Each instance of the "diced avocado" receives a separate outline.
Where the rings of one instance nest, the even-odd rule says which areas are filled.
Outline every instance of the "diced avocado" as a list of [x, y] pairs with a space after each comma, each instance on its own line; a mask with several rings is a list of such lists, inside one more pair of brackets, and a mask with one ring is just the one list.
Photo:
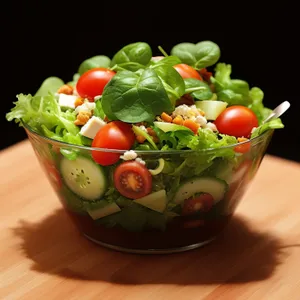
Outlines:
[[159, 190], [161, 191], [154, 192], [148, 195], [138, 199], [134, 200], [133, 202], [137, 203], [153, 210], [162, 213], [165, 209], [167, 204], [167, 200], [166, 191], [164, 190]]
[[222, 199], [223, 199], [227, 189], [227, 185], [225, 181], [212, 177], [197, 177], [190, 179], [181, 185], [180, 185], [173, 199], [174, 202], [178, 204], [182, 203], [184, 200], [189, 198], [198, 193], [207, 193], [211, 194], [214, 199], [214, 203], [216, 203]]
[[221, 113], [221, 112], [225, 110], [228, 104], [227, 102], [212, 100], [205, 100], [201, 101], [196, 101], [195, 106], [205, 112], [205, 116], [207, 120], [216, 120], [217, 118]]
[[115, 203], [113, 202], [104, 207], [96, 209], [90, 210], [88, 210], [89, 215], [91, 216], [93, 220], [99, 219], [104, 217], [118, 212], [121, 211], [120, 207]]
[[155, 120], [154, 125], [160, 129], [165, 132], [176, 131], [182, 130], [187, 131], [193, 132], [190, 129], [184, 126], [175, 124], [174, 123], [162, 122], [156, 121]]

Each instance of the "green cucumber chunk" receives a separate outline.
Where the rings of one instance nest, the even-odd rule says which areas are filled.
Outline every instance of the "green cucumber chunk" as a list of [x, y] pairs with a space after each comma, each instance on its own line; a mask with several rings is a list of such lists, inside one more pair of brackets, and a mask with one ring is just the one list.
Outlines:
[[212, 100], [205, 100], [201, 101], [196, 101], [195, 106], [205, 112], [205, 116], [207, 120], [216, 120], [217, 118], [221, 113], [221, 112], [225, 110], [228, 104], [227, 102]]
[[90, 216], [91, 216], [93, 220], [96, 220], [104, 217], [118, 212], [122, 210], [120, 208], [116, 203], [112, 202], [114, 203], [110, 203], [104, 207], [103, 207], [96, 209], [89, 209], [88, 212]]
[[176, 131], [184, 130], [185, 131], [190, 131], [191, 133], [191, 130], [185, 126], [179, 125], [173, 123], [163, 122], [156, 121], [155, 120], [154, 125], [160, 129], [165, 132]]
[[211, 194], [214, 199], [214, 203], [216, 203], [223, 199], [225, 194], [227, 190], [227, 185], [225, 181], [212, 177], [196, 177], [191, 179], [180, 185], [173, 199], [176, 204], [181, 204], [184, 200], [189, 198], [198, 193], [207, 193]]
[[164, 190], [159, 190], [161, 191], [154, 192], [141, 198], [134, 200], [133, 202], [144, 206], [148, 208], [161, 213], [164, 212], [165, 209], [167, 204], [167, 198], [166, 191]]
[[63, 179], [65, 183], [69, 188], [72, 191], [79, 196], [87, 200], [95, 200], [100, 198], [105, 192], [107, 188], [107, 181], [105, 173], [102, 167], [94, 162], [90, 159], [82, 156], [78, 156], [75, 160], [70, 160], [64, 157], [61, 161], [60, 168], [61, 174]]

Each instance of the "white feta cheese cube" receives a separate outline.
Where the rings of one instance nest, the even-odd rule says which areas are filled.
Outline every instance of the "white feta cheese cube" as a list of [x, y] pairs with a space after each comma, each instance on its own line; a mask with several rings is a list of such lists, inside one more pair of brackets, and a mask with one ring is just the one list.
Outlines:
[[101, 119], [95, 116], [92, 116], [84, 126], [83, 125], [80, 131], [80, 134], [91, 139], [94, 139], [99, 129], [105, 125], [107, 123]]
[[58, 96], [58, 102], [61, 107], [75, 109], [75, 102], [78, 97], [79, 96], [73, 95], [69, 95], [60, 93]]

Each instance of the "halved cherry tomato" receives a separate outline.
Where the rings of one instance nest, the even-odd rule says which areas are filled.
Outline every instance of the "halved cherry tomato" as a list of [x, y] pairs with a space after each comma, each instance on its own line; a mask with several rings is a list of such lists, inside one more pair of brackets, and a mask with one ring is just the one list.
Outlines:
[[117, 190], [124, 196], [131, 199], [137, 199], [147, 195], [151, 192], [152, 186], [152, 178], [151, 174], [147, 168], [139, 162], [135, 161], [128, 161], [124, 162], [117, 166], [114, 173], [114, 183]]
[[214, 122], [218, 130], [221, 134], [225, 134], [230, 135], [237, 137], [243, 137], [250, 138], [251, 132], [254, 127], [258, 127], [258, 120], [256, 116], [252, 110], [244, 106], [239, 105], [235, 105], [227, 108], [220, 114]]
[[85, 98], [87, 98], [90, 102], [94, 102], [94, 97], [101, 95], [102, 95], [104, 88], [106, 85], [116, 73], [113, 71], [106, 68], [93, 68], [81, 75], [76, 85], [76, 89], [80, 97]]
[[174, 66], [173, 66], [181, 76], [183, 79], [190, 78], [194, 78], [202, 81], [203, 80], [200, 74], [192, 67], [186, 64], [178, 64]]
[[192, 215], [200, 211], [202, 211], [206, 212], [210, 210], [213, 205], [214, 201], [214, 200], [211, 194], [205, 193], [203, 193], [198, 196], [189, 198], [185, 200], [183, 206], [182, 210], [182, 214], [183, 216]]
[[[92, 147], [98, 148], [102, 148], [124, 150], [129, 150], [135, 142], [135, 136], [133, 132], [130, 124], [119, 121], [112, 121], [100, 128], [92, 142]], [[119, 160], [120, 154], [108, 152], [92, 150], [92, 156], [95, 161], [101, 165], [110, 165], [115, 163]]]

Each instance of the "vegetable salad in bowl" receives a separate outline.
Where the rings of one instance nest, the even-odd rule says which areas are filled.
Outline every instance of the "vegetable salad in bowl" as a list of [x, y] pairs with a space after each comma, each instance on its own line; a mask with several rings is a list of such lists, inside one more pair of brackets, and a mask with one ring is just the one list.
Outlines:
[[19, 94], [13, 108], [5, 115], [8, 121], [14, 120], [24, 128], [39, 160], [64, 207], [81, 232], [89, 239], [104, 246], [123, 251], [139, 253], [169, 253], [183, 251], [201, 246], [214, 239], [226, 226], [259, 167], [275, 129], [284, 127], [279, 117], [266, 122], [262, 122], [272, 111], [263, 104], [264, 93], [259, 87], [250, 87], [246, 81], [231, 78], [231, 65], [219, 61], [221, 53], [219, 46], [211, 41], [202, 41], [196, 44], [182, 43], [174, 46], [169, 54], [159, 46], [162, 56], [153, 56], [150, 45], [142, 41], [123, 46], [112, 58], [103, 55], [97, 55], [83, 61], [70, 82], [52, 76], [46, 79], [35, 94]]

